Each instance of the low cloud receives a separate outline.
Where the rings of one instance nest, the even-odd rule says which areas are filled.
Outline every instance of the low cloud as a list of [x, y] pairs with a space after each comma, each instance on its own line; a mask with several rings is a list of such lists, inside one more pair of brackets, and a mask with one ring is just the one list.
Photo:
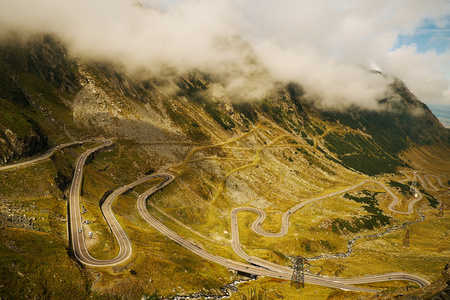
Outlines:
[[284, 82], [292, 81], [299, 82], [306, 91], [306, 97], [313, 101], [318, 105], [326, 109], [347, 107], [355, 105], [367, 108], [374, 109], [378, 108], [377, 101], [388, 96], [389, 92], [389, 84], [392, 83], [392, 79], [373, 72], [369, 72], [368, 69], [355, 65], [343, 63], [320, 54], [317, 50], [311, 47], [301, 46], [294, 48], [285, 49], [278, 47], [275, 43], [266, 42], [256, 45], [257, 51], [271, 73], [276, 78]]
[[395, 74], [404, 81], [407, 85], [416, 95], [420, 99], [424, 101], [428, 101], [435, 104], [450, 104], [450, 87], [448, 78], [450, 75], [450, 52], [439, 55], [434, 51], [429, 51], [425, 53], [418, 54], [415, 44], [399, 48], [388, 53], [383, 62], [385, 72]]
[[[112, 61], [121, 64], [128, 72], [136, 72], [144, 69], [147, 74], [157, 75], [171, 70], [181, 75], [194, 70], [217, 75], [226, 79], [226, 88], [242, 97], [262, 97], [273, 81], [296, 82], [302, 85], [311, 99], [316, 99], [321, 106], [328, 108], [353, 105], [376, 108], [376, 100], [386, 96], [391, 78], [366, 71], [372, 66], [377, 66], [384, 74], [401, 77], [421, 100], [432, 102], [447, 102], [450, 88], [448, 71], [450, 53], [418, 53], [413, 45], [393, 50], [399, 34], [410, 34], [426, 20], [433, 20], [441, 26], [449, 12], [448, 2], [441, 0], [369, 0], [364, 2], [347, 0], [336, 1], [328, 0], [307, 1], [287, 0], [228, 0], [218, 1], [196, 0], [143, 0], [139, 2], [130, 0], [42, 0], [38, 2], [29, 0], [3, 0], [0, 4], [0, 36], [12, 30], [30, 34], [47, 32], [54, 34], [67, 44], [71, 54], [75, 56]], [[260, 66], [253, 64], [259, 60]]]

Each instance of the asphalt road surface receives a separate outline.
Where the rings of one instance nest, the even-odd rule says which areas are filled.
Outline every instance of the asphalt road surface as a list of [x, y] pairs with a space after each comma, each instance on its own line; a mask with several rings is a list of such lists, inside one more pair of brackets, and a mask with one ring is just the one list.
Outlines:
[[[258, 265], [262, 267], [280, 272], [289, 272], [288, 268], [254, 257], [248, 255], [243, 250], [239, 240], [238, 219], [238, 213], [242, 211], [249, 211], [258, 214], [258, 218], [253, 223], [251, 227], [253, 231], [263, 236], [270, 237], [280, 237], [287, 234], [289, 226], [289, 219], [291, 215], [308, 204], [322, 199], [346, 192], [368, 183], [373, 183], [379, 185], [384, 189], [392, 196], [393, 200], [388, 209], [398, 213], [412, 213], [414, 204], [422, 198], [422, 194], [417, 190], [420, 196], [410, 202], [408, 208], [408, 212], [399, 212], [393, 209], [399, 201], [395, 194], [392, 193], [387, 186], [380, 182], [366, 180], [354, 186], [323, 196], [317, 197], [301, 203], [288, 210], [282, 217], [282, 224], [279, 233], [270, 233], [263, 230], [261, 226], [266, 217], [265, 212], [260, 209], [252, 207], [243, 207], [232, 209], [231, 216], [232, 247], [236, 254], [251, 264]], [[430, 284], [427, 280], [415, 275], [406, 273], [390, 273], [389, 274], [361, 277], [363, 278], [352, 278], [348, 279], [338, 278], [330, 278], [335, 282], [350, 284], [356, 284], [378, 282], [396, 280], [400, 280], [413, 282], [422, 287]], [[305, 274], [305, 282], [311, 282], [310, 279], [317, 283], [317, 279], [324, 279], [324, 277], [313, 276]], [[327, 282], [323, 282], [319, 285], [329, 286]]]
[[[202, 249], [186, 240], [173, 231], [168, 228], [153, 216], [149, 212], [147, 208], [147, 198], [157, 191], [170, 183], [175, 178], [170, 174], [158, 174], [165, 177], [165, 181], [148, 190], [139, 196], [137, 202], [138, 211], [147, 223], [164, 235], [180, 245], [203, 258], [219, 264], [234, 270], [256, 275], [265, 276], [290, 280], [292, 275], [292, 270], [287, 268], [271, 269], [275, 264], [268, 266], [258, 266], [239, 262], [214, 255]], [[352, 286], [350, 281], [347, 283], [343, 283], [333, 278], [329, 278], [307, 275], [309, 276], [305, 276], [305, 282], [335, 288], [354, 291], [375, 292], [379, 290]], [[366, 282], [372, 282], [369, 278]], [[357, 279], [364, 281], [361, 277]]]
[[41, 156], [33, 159], [18, 163], [10, 165], [2, 166], [0, 167], [0, 171], [10, 169], [26, 166], [39, 162], [43, 161], [51, 157], [56, 151], [66, 147], [68, 147], [76, 145], [80, 145], [87, 142], [96, 141], [102, 141], [105, 139], [99, 138], [93, 138], [88, 140], [72, 142], [59, 145], [50, 149], [45, 153]]
[[[85, 234], [82, 225], [79, 200], [82, 182], [83, 169], [87, 159], [92, 153], [113, 143], [110, 139], [97, 138], [84, 141], [68, 143], [52, 148], [40, 157], [28, 161], [6, 166], [0, 167], [0, 171], [25, 166], [42, 161], [50, 157], [59, 149], [90, 141], [98, 141], [104, 144], [88, 150], [79, 156], [76, 162], [74, 176], [70, 192], [70, 230], [73, 248], [76, 257], [84, 264], [98, 267], [113, 266], [127, 261], [132, 253], [132, 245], [127, 235], [115, 218], [111, 208], [113, 201], [122, 193], [145, 181], [156, 178], [166, 179], [138, 196], [137, 205], [139, 213], [145, 221], [161, 233], [192, 252], [204, 258], [234, 270], [256, 275], [265, 276], [290, 280], [292, 275], [291, 269], [248, 255], [243, 251], [239, 240], [238, 221], [237, 216], [240, 211], [250, 211], [258, 214], [258, 218], [251, 226], [252, 230], [261, 235], [272, 237], [279, 237], [284, 235], [288, 232], [290, 215], [310, 203], [354, 189], [367, 183], [379, 184], [393, 199], [389, 207], [394, 213], [409, 214], [413, 212], [414, 204], [423, 198], [421, 192], [416, 188], [418, 196], [409, 203], [407, 212], [395, 211], [395, 207], [399, 202], [399, 198], [388, 189], [383, 183], [375, 181], [364, 181], [354, 186], [300, 203], [287, 211], [282, 218], [282, 225], [279, 233], [267, 233], [260, 227], [266, 216], [265, 212], [257, 208], [245, 207], [233, 209], [231, 215], [232, 237], [232, 247], [235, 252], [249, 263], [243, 263], [214, 255], [189, 242], [165, 226], [148, 212], [146, 199], [169, 184], [174, 180], [174, 176], [170, 174], [155, 174], [144, 177], [115, 191], [106, 199], [101, 208], [108, 224], [119, 244], [119, 253], [115, 258], [108, 260], [99, 260], [92, 257], [87, 250], [85, 243]], [[422, 287], [428, 285], [428, 281], [416, 275], [404, 273], [390, 273], [381, 275], [369, 276], [358, 278], [330, 278], [305, 274], [305, 282], [345, 290], [371, 292], [378, 292], [378, 290], [354, 286], [352, 285], [397, 280], [411, 281]], [[422, 186], [427, 189], [438, 190], [428, 178], [434, 177], [442, 187], [446, 188], [438, 176], [430, 175], [425, 175], [423, 179], [419, 176]], [[426, 180], [431, 188], [427, 188]], [[409, 177], [406, 181], [412, 178], [403, 173]]]

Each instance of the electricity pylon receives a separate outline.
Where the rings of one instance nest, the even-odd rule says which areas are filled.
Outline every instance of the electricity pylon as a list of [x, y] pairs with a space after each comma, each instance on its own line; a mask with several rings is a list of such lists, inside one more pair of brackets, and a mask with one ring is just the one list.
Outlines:
[[405, 236], [403, 242], [403, 247], [408, 248], [410, 244], [410, 233], [409, 228], [408, 228], [405, 234]]
[[414, 171], [414, 174], [413, 179], [410, 186], [410, 191], [414, 196], [416, 198], [418, 197], [417, 186], [417, 171]]
[[445, 206], [443, 202], [441, 200], [441, 204], [439, 212], [438, 217], [443, 217]]
[[306, 259], [301, 256], [298, 256], [293, 258], [293, 272], [290, 285], [293, 286], [297, 287], [297, 289], [301, 287], [304, 287], [304, 268], [305, 264], [309, 265], [309, 264], [306, 260]]

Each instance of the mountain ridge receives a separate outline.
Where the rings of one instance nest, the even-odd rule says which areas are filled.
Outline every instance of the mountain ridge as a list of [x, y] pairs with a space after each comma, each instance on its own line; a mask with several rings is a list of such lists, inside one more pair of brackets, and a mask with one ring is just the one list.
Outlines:
[[[227, 258], [236, 258], [224, 245], [230, 240], [228, 216], [233, 207], [249, 205], [271, 212], [263, 226], [265, 231], [276, 232], [279, 227], [279, 215], [303, 199], [314, 198], [370, 178], [384, 179], [400, 192], [408, 186], [400, 184], [400, 170], [430, 171], [434, 174], [445, 173], [450, 149], [450, 130], [443, 127], [427, 107], [416, 98], [399, 79], [391, 85], [392, 95], [379, 101], [384, 109], [373, 110], [351, 107], [328, 110], [319, 109], [298, 83], [276, 83], [263, 98], [243, 100], [234, 91], [230, 92], [220, 76], [196, 72], [157, 78], [126, 74], [110, 63], [73, 58], [53, 36], [39, 36], [27, 41], [13, 39], [0, 45], [0, 111], [0, 154], [5, 165], [32, 156], [65, 142], [99, 136], [116, 139], [116, 149], [98, 155], [85, 169], [82, 199], [90, 229], [102, 240], [93, 239], [91, 251], [100, 258], [118, 250], [98, 210], [98, 200], [106, 193], [145, 174], [170, 170], [177, 179], [162, 192], [152, 197], [152, 206], [159, 217], [193, 240], [201, 236], [200, 247], [222, 251]], [[347, 242], [358, 234], [369, 236], [375, 231], [414, 220], [418, 215], [404, 216], [387, 215], [385, 196], [371, 186], [343, 197], [329, 199], [330, 207], [320, 204], [305, 208], [305, 230], [299, 225], [304, 219], [294, 216], [294, 229], [302, 232], [301, 236], [288, 236], [279, 243], [265, 238], [259, 239], [246, 233], [240, 238], [250, 253], [286, 265], [290, 256], [300, 253], [307, 257], [346, 251]], [[234, 278], [225, 270], [180, 251], [173, 258], [167, 250], [172, 246], [154, 237], [150, 246], [142, 240], [148, 229], [136, 228], [132, 194], [125, 196], [114, 210], [134, 235], [133, 245], [145, 258], [133, 258], [130, 263], [91, 275], [95, 271], [79, 269], [72, 278], [78, 294], [105, 293], [115, 288], [123, 295], [146, 280], [146, 293], [160, 288], [165, 294], [214, 289]], [[69, 148], [57, 152], [53, 158], [43, 166], [0, 174], [5, 185], [1, 188], [0, 199], [18, 199], [8, 209], [26, 214], [36, 230], [57, 237], [61, 258], [64, 251], [65, 225], [56, 216], [63, 216], [67, 185], [57, 183], [70, 181], [74, 160], [83, 149]], [[332, 260], [326, 261], [324, 275], [350, 277], [365, 274], [350, 258], [351, 268]], [[433, 214], [437, 208], [435, 194], [428, 194], [419, 205], [431, 221], [440, 224]], [[430, 268], [419, 271], [422, 276], [432, 279], [444, 259], [433, 252], [426, 252], [427, 257], [437, 257]], [[8, 220], [10, 212], [0, 211], [2, 227], [14, 233], [18, 224]], [[22, 208], [33, 201], [34, 213], [44, 219], [31, 220], [31, 211]], [[187, 290], [163, 281], [172, 276]], [[160, 275], [161, 265], [172, 269], [170, 274]], [[18, 291], [27, 285], [18, 280], [13, 282]], [[252, 217], [246, 214], [242, 222], [249, 225]], [[182, 276], [184, 272], [195, 278], [194, 283]], [[377, 261], [391, 272], [397, 269]], [[141, 263], [146, 259], [154, 263], [154, 267]], [[145, 188], [137, 186], [136, 192], [141, 194]], [[25, 177], [35, 189], [27, 188]], [[368, 274], [376, 274], [380, 270], [370, 269]], [[43, 284], [37, 279], [32, 280], [38, 287]], [[204, 275], [199, 275], [199, 269], [208, 270]], [[406, 208], [404, 200], [398, 209]], [[16, 272], [10, 265], [7, 272]], [[110, 278], [120, 278], [117, 284]], [[402, 261], [402, 270], [408, 270]], [[35, 234], [33, 230], [23, 234]]]
[[[423, 103], [419, 103], [417, 99], [400, 80], [396, 80], [391, 86], [395, 97], [379, 101], [381, 109], [377, 111], [355, 108], [345, 109], [346, 113], [318, 110], [304, 98], [301, 86], [292, 83], [285, 86], [280, 86], [261, 99], [245, 101], [229, 98], [221, 84], [208, 81], [201, 73], [196, 76], [191, 74], [172, 83], [165, 81], [173, 88], [175, 84], [179, 88], [174, 96], [187, 98], [199, 105], [218, 123], [226, 130], [234, 129], [236, 125], [245, 127], [246, 123], [255, 122], [257, 114], [265, 114], [289, 131], [298, 131], [306, 126], [301, 122], [308, 122], [308, 113], [318, 114], [330, 121], [339, 121], [350, 127], [366, 128], [373, 124], [356, 120], [360, 124], [352, 124], [352, 115], [357, 117], [364, 114], [373, 121], [385, 113], [384, 122], [397, 118], [395, 122], [391, 122], [386, 128], [393, 130], [397, 127], [397, 133], [407, 137], [412, 141], [419, 144], [441, 141], [449, 143], [449, 131], [442, 126]], [[8, 47], [3, 47], [3, 62], [4, 70], [14, 68], [14, 72], [23, 72], [27, 74], [33, 74], [53, 86], [45, 91], [50, 92], [49, 98], [64, 97], [64, 93], [92, 89], [88, 94], [93, 94], [93, 98], [106, 97], [110, 94], [114, 96], [117, 101], [119, 97], [134, 98], [143, 103], [152, 105], [151, 99], [172, 98], [160, 92], [167, 88], [147, 79], [136, 81], [115, 71], [111, 65], [103, 64], [89, 66], [92, 75], [83, 76], [79, 73], [87, 71], [78, 63], [69, 57], [63, 46], [50, 36], [42, 36], [22, 44], [25, 49], [18, 51], [21, 46], [20, 42], [14, 40], [8, 43], [17, 49], [8, 53]], [[22, 103], [26, 105], [26, 98], [31, 99], [30, 94], [24, 96], [24, 85], [17, 82], [17, 76], [3, 72], [3, 79], [14, 89], [2, 98], [9, 98], [13, 104]], [[155, 113], [160, 114], [162, 119], [171, 118], [167, 113], [171, 109], [166, 105], [166, 113], [160, 108], [153, 107]], [[77, 106], [80, 99], [88, 97], [84, 94], [72, 103], [68, 100], [57, 101], [66, 106]], [[110, 102], [116, 110], [116, 118], [120, 111], [120, 101]], [[97, 75], [98, 88], [89, 85]], [[283, 120], [278, 117], [274, 110], [283, 111]], [[222, 97], [216, 98], [216, 89], [222, 89]], [[295, 122], [288, 116], [293, 113], [296, 118]], [[57, 89], [59, 93], [52, 93], [52, 89]], [[191, 136], [195, 129], [190, 127]], [[103, 91], [107, 94], [95, 95]], [[41, 92], [37, 91], [38, 96], [43, 96]]]

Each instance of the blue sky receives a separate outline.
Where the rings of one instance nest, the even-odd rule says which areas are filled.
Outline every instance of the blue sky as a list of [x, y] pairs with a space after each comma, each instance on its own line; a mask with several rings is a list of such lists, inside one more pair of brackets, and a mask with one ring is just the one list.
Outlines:
[[[401, 47], [403, 45], [408, 45], [413, 44], [417, 45], [417, 52], [424, 53], [428, 51], [435, 51], [440, 54], [450, 50], [450, 15], [446, 16], [448, 17], [440, 18], [438, 24], [437, 24], [436, 20], [428, 19], [423, 20], [423, 24], [414, 30], [413, 34], [399, 34], [397, 38], [397, 42], [393, 48], [394, 49]], [[168, 0], [154, 1], [150, 0], [149, 3], [153, 3], [157, 2], [161, 8], [167, 10], [179, 3], [183, 3], [183, 0]], [[336, 3], [331, 5], [337, 10], [340, 11], [340, 4], [338, 0]], [[251, 13], [252, 9], [248, 9], [247, 13]], [[265, 0], [260, 0], [261, 2], [265, 2]], [[449, 8], [447, 6], [444, 10]], [[428, 0], [421, 0], [426, 1]]]
[[[286, 37], [296, 39], [294, 35], [290, 33], [291, 27], [309, 25], [305, 23], [291, 23], [290, 18], [295, 17], [296, 10], [307, 10], [309, 14], [327, 18], [326, 14], [319, 12], [328, 5], [337, 12], [342, 13], [343, 18], [352, 17], [351, 13], [346, 15], [346, 11], [352, 10], [357, 13], [359, 8], [351, 5], [360, 5], [362, 10], [366, 9], [371, 10], [370, 3], [377, 3], [381, 6], [385, 5], [388, 9], [376, 11], [371, 17], [375, 19], [387, 20], [396, 18], [400, 21], [390, 27], [385, 25], [386, 37], [390, 30], [395, 37], [391, 45], [386, 47], [385, 52], [391, 53], [394, 61], [400, 61], [409, 55], [404, 64], [399, 63], [397, 67], [387, 68], [387, 72], [404, 80], [410, 88], [422, 101], [426, 103], [445, 125], [449, 127], [450, 113], [450, 86], [450, 1], [436, 1], [420, 0], [422, 2], [412, 1], [392, 0], [388, 2], [367, 0], [361, 1], [344, 0], [331, 2], [325, 1], [325, 6], [305, 4], [305, 1], [294, 1], [284, 0], [273, 6], [269, 4], [277, 2], [270, 0], [244, 1], [245, 4], [242, 13], [255, 29], [252, 37], [263, 38], [266, 33], [271, 39], [275, 35], [283, 35], [283, 30], [286, 30]], [[162, 0], [162, 9], [169, 9], [186, 0]], [[356, 38], [361, 40], [375, 38], [385, 33], [373, 31], [372, 36], [369, 31], [367, 37], [361, 36]], [[283, 11], [279, 6], [284, 5], [295, 14], [283, 13], [277, 22], [277, 11]], [[346, 51], [341, 49], [337, 44], [332, 55]], [[304, 39], [309, 43], [313, 44], [317, 42], [305, 35]], [[378, 66], [379, 62], [374, 58], [370, 66]], [[417, 5], [417, 12], [406, 7]], [[266, 6], [269, 14], [259, 13]], [[380, 23], [373, 25], [382, 27], [386, 24]], [[318, 42], [317, 48], [326, 47]], [[408, 59], [411, 59], [410, 71], [408, 67]], [[431, 4], [421, 7], [427, 1]], [[318, 35], [325, 35], [319, 29]], [[304, 32], [298, 31], [293, 34], [300, 34]], [[311, 27], [315, 26], [313, 19]], [[299, 18], [304, 17], [300, 12]], [[278, 28], [278, 32], [272, 28]], [[361, 22], [363, 29], [365, 25]], [[287, 24], [286, 28], [282, 24]], [[423, 66], [428, 64], [428, 68]], [[402, 68], [404, 72], [399, 71]], [[429, 92], [433, 90], [438, 92]]]
[[424, 53], [428, 51], [435, 51], [440, 54], [450, 50], [450, 17], [446, 17], [447, 24], [442, 24], [440, 28], [431, 20], [424, 22], [425, 24], [416, 29], [413, 34], [406, 35], [401, 33], [398, 37], [398, 41], [394, 47], [394, 49], [399, 47], [403, 45], [416, 44], [417, 46], [417, 52]]
[[[450, 1], [446, 0], [317, 0], [313, 1], [297, 0], [222, 0], [232, 3], [251, 30], [241, 33], [246, 38], [250, 36], [250, 40], [269, 40], [278, 44], [282, 47], [292, 49], [306, 45], [313, 47], [327, 58], [377, 68], [384, 73], [404, 80], [413, 92], [425, 103], [443, 105], [450, 104]], [[178, 5], [203, 0], [158, 0], [163, 10], [171, 10]]]
[[[449, 15], [439, 27], [433, 20], [425, 20], [423, 25], [414, 30], [412, 34], [399, 35], [396, 45], [393, 48], [393, 50], [401, 47], [405, 45], [409, 45], [413, 44], [416, 45], [418, 53], [425, 53], [429, 51], [434, 51], [437, 53], [442, 55], [450, 51], [450, 17]], [[447, 103], [444, 102], [440, 104], [429, 104], [428, 106], [445, 127], [450, 128], [450, 98]], [[446, 76], [450, 79], [450, 68], [448, 68]]]

